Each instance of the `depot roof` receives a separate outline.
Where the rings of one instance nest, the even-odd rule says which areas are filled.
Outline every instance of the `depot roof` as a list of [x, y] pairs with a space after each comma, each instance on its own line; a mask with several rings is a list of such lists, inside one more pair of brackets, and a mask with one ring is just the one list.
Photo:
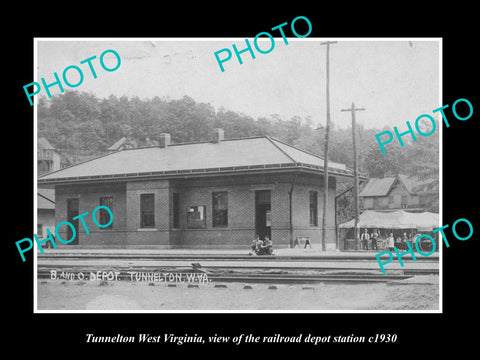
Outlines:
[[[219, 142], [201, 142], [177, 144], [172, 144], [165, 147], [145, 147], [118, 151], [40, 176], [37, 182], [46, 184], [101, 179], [120, 179], [136, 177], [182, 176], [231, 172], [267, 170], [294, 168], [304, 168], [323, 172], [324, 161], [321, 157], [299, 149], [267, 136], [236, 139], [226, 139]], [[343, 164], [329, 162], [328, 167], [332, 175], [352, 177], [352, 171]]]

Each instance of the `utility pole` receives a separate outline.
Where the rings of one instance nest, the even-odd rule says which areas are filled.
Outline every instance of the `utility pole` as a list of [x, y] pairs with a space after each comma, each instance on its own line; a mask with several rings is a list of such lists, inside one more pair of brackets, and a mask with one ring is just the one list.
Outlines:
[[327, 118], [326, 125], [324, 159], [324, 191], [322, 225], [322, 251], [326, 251], [326, 229], [327, 223], [326, 219], [328, 206], [328, 150], [329, 142], [330, 120], [330, 108], [329, 85], [329, 53], [330, 45], [338, 42], [334, 41], [327, 41], [325, 42], [321, 42], [320, 45], [326, 45], [326, 104]]
[[343, 109], [340, 111], [350, 111], [352, 115], [352, 130], [353, 144], [354, 166], [354, 177], [355, 199], [355, 222], [354, 220], [355, 225], [354, 232], [355, 240], [355, 244], [357, 251], [359, 248], [359, 236], [358, 232], [359, 210], [359, 193], [358, 189], [359, 185], [358, 176], [358, 158], [356, 144], [356, 128], [355, 111], [364, 111], [364, 108], [356, 108], [354, 103], [352, 102], [351, 108], [347, 109]]

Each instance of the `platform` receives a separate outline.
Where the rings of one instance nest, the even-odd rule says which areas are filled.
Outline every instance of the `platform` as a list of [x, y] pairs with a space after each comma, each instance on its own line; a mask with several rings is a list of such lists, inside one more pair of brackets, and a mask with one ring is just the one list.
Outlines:
[[[97, 248], [63, 247], [55, 249], [44, 249], [44, 255], [64, 255], [68, 254], [87, 255], [113, 255], [115, 254], [128, 256], [129, 255], [163, 255], [208, 256], [231, 256], [236, 257], [249, 256], [250, 249], [169, 249], [147, 248]], [[333, 250], [323, 251], [319, 248], [282, 248], [278, 249], [274, 249], [274, 257], [307, 257], [323, 259], [327, 258], [376, 260], [375, 255], [381, 252], [372, 250], [347, 251]], [[437, 251], [431, 255], [426, 257], [415, 252], [417, 261], [428, 260], [437, 260], [442, 257]], [[402, 259], [412, 258], [410, 254], [406, 254]], [[251, 257], [268, 258], [271, 256], [253, 256]], [[37, 251], [38, 256], [42, 257], [41, 251]]]

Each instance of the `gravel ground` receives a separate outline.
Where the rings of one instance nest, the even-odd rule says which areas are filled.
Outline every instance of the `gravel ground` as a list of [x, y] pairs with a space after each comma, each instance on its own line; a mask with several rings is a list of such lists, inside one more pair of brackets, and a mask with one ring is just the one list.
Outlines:
[[164, 283], [158, 283], [119, 281], [104, 282], [69, 280], [37, 280], [37, 300], [38, 310], [119, 310], [123, 311], [138, 310], [150, 311], [165, 310], [250, 310], [258, 311], [273, 310], [340, 310], [344, 311], [357, 310], [439, 310], [439, 297], [438, 276], [418, 276], [407, 280], [388, 283], [353, 284], [342, 284], [324, 283], [313, 285], [276, 285], [276, 289], [270, 289], [268, 284], [250, 284], [253, 289], [244, 289], [244, 283], [227, 283], [225, 288], [214, 287], [214, 283], [200, 283], [197, 288], [189, 288], [186, 283], [181, 283], [174, 287], [169, 287]]

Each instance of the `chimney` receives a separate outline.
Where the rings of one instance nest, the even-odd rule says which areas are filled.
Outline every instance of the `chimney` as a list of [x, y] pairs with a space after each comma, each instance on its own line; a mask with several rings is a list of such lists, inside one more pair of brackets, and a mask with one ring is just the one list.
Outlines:
[[159, 136], [159, 147], [161, 148], [165, 148], [169, 146], [170, 145], [171, 135], [168, 133], [161, 133]]
[[217, 128], [213, 129], [213, 142], [215, 143], [219, 143], [224, 140], [224, 130], [220, 128]]

